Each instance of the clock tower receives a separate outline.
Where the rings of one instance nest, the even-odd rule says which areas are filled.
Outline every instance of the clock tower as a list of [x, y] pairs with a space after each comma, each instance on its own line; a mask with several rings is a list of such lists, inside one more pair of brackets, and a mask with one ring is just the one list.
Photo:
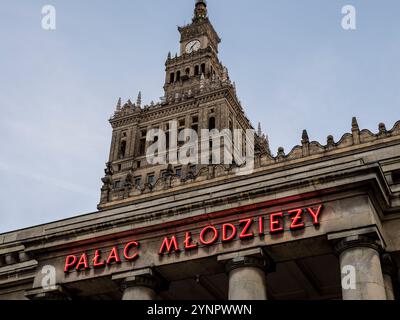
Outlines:
[[207, 4], [205, 0], [197, 0], [195, 6], [192, 23], [182, 27], [177, 27], [180, 34], [180, 54], [173, 57], [169, 54], [166, 64], [165, 99], [170, 100], [189, 92], [193, 93], [202, 80], [205, 81], [223, 77], [226, 71], [218, 59], [218, 46], [221, 40], [210, 21], [207, 12]]
[[[180, 187], [194, 185], [200, 181], [209, 180], [229, 174], [232, 164], [214, 163], [211, 157], [196, 163], [185, 164], [167, 160], [168, 164], [152, 164], [147, 161], [146, 153], [152, 142], [147, 140], [147, 133], [154, 129], [161, 129], [165, 134], [168, 155], [185, 150], [181, 143], [172, 141], [173, 133], [170, 123], [175, 122], [179, 132], [185, 129], [192, 129], [199, 134], [203, 129], [223, 131], [239, 129], [243, 132], [253, 128], [244, 111], [236, 93], [236, 85], [230, 81], [227, 69], [218, 58], [218, 46], [221, 41], [208, 17], [206, 0], [196, 0], [193, 18], [190, 24], [178, 28], [180, 35], [180, 53], [173, 56], [169, 52], [165, 65], [165, 74], [164, 95], [160, 101], [142, 105], [142, 96], [140, 92], [134, 104], [130, 99], [124, 103], [119, 99], [115, 111], [110, 120], [113, 130], [109, 159], [106, 166], [98, 209], [103, 209], [130, 204], [143, 197], [150, 196], [156, 192], [168, 192]], [[256, 152], [269, 152], [267, 142], [260, 129], [255, 138]], [[221, 154], [225, 146], [221, 144]], [[199, 151], [201, 146], [199, 138]]]

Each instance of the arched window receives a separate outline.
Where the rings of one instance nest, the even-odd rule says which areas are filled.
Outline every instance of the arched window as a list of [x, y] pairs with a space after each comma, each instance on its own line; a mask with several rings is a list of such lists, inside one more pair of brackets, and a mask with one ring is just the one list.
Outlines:
[[176, 80], [177, 82], [180, 81], [181, 76], [181, 72], [179, 71], [177, 71], [176, 76]]
[[126, 145], [127, 145], [125, 140], [123, 140], [120, 145], [119, 158], [122, 159], [125, 157], [126, 151]]
[[185, 72], [187, 76], [190, 76], [190, 68], [186, 68]]
[[172, 72], [170, 75], [170, 83], [174, 83], [175, 79], [175, 74]]
[[201, 63], [201, 73], [205, 74], [206, 72], [206, 66], [204, 62], [202, 65]]
[[215, 129], [216, 126], [215, 121], [215, 117], [210, 117], [209, 120], [209, 126], [208, 124], [209, 130], [211, 130]]
[[198, 76], [199, 74], [199, 67], [197, 64], [195, 67], [195, 76]]

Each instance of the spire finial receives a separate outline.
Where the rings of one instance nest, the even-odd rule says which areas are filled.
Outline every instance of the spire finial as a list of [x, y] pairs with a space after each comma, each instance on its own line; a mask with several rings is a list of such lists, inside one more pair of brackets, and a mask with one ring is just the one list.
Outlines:
[[193, 21], [194, 21], [207, 18], [207, 4], [206, 0], [196, 0], [195, 5], [194, 16]]

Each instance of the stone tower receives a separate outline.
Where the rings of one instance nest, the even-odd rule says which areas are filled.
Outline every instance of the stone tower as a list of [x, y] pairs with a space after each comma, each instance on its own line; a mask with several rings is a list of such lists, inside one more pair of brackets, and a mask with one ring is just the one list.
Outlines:
[[[167, 135], [167, 148], [175, 148], [169, 145], [169, 121], [176, 121], [178, 130], [190, 128], [198, 132], [202, 129], [240, 129], [244, 130], [253, 128], [246, 116], [237, 97], [235, 84], [231, 82], [227, 69], [218, 58], [218, 46], [221, 40], [208, 17], [206, 0], [196, 0], [194, 14], [190, 24], [178, 28], [180, 35], [180, 53], [174, 56], [169, 53], [165, 65], [165, 76], [164, 95], [159, 102], [142, 105], [142, 96], [140, 92], [135, 104], [129, 100], [123, 104], [119, 98], [114, 115], [110, 120], [113, 130], [109, 158], [102, 181], [101, 198], [98, 209], [125, 205], [151, 193], [164, 191], [175, 185], [194, 183], [198, 180], [214, 178], [215, 166], [202, 164], [170, 165], [150, 165], [146, 159], [146, 151], [150, 143], [145, 139], [150, 129], [162, 129]], [[260, 152], [268, 147], [263, 136], [256, 135], [256, 146]], [[180, 145], [176, 146], [178, 153]]]

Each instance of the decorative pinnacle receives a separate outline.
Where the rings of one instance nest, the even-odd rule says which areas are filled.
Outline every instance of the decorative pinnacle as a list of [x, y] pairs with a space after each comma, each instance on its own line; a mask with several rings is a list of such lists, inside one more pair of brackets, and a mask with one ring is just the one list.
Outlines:
[[204, 73], [202, 73], [200, 79], [200, 89], [203, 89], [205, 86], [205, 78]]
[[121, 109], [121, 105], [122, 101], [121, 103], [121, 98], [119, 98], [117, 103], [116, 110], [116, 111], [120, 111]]
[[334, 137], [331, 135], [330, 134], [327, 138], [327, 145], [329, 146], [333, 146], [334, 144]]
[[141, 91], [139, 91], [137, 99], [137, 101], [136, 105], [139, 107], [141, 107], [142, 100]]
[[302, 137], [302, 142], [305, 143], [309, 142], [309, 138], [307, 130], [303, 130]]
[[358, 122], [356, 117], [353, 117], [352, 120], [352, 130], [359, 130], [359, 127]]
[[262, 123], [258, 122], [258, 130], [257, 134], [260, 138], [262, 134], [261, 124]]
[[386, 127], [384, 123], [379, 123], [379, 133], [382, 134], [386, 133], [387, 131]]

